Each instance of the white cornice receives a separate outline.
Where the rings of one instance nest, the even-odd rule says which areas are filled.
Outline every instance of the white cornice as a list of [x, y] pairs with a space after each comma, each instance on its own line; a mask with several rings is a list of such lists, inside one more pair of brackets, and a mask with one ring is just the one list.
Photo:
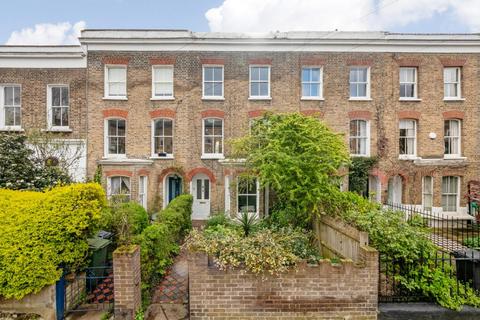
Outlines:
[[339, 52], [411, 52], [434, 53], [480, 53], [480, 34], [406, 34], [382, 32], [284, 32], [257, 34], [227, 33], [198, 33], [182, 30], [84, 30], [80, 41], [92, 51], [230, 51], [244, 51]]
[[86, 68], [86, 55], [81, 46], [0, 46], [0, 68]]

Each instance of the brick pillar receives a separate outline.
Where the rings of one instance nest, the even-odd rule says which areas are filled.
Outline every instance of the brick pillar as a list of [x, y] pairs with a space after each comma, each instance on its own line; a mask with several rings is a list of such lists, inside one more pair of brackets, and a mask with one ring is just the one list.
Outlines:
[[141, 275], [140, 252], [139, 246], [135, 246], [123, 246], [114, 251], [113, 256], [114, 290], [115, 305], [114, 310], [115, 319], [133, 320], [135, 317], [135, 313], [141, 308]]

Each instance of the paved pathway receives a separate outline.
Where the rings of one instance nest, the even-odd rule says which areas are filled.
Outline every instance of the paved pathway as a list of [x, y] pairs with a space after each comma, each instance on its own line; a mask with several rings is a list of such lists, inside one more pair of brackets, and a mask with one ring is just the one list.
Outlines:
[[186, 252], [182, 251], [179, 256], [177, 256], [174, 263], [167, 271], [163, 279], [155, 291], [152, 302], [147, 311], [146, 316], [146, 320], [184, 320], [189, 319], [188, 314], [188, 264]]
[[447, 238], [437, 234], [430, 234], [428, 237], [434, 244], [448, 252], [460, 251], [464, 251], [469, 249], [458, 242]]

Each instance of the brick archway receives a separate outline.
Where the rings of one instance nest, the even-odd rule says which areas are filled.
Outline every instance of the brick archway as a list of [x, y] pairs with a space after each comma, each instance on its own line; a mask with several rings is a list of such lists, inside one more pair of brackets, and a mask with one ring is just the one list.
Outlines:
[[186, 178], [187, 182], [190, 182], [196, 174], [202, 173], [208, 176], [208, 177], [213, 184], [214, 182], [215, 184], [216, 180], [215, 176], [212, 171], [206, 168], [202, 167], [198, 167], [191, 170], [186, 174]]

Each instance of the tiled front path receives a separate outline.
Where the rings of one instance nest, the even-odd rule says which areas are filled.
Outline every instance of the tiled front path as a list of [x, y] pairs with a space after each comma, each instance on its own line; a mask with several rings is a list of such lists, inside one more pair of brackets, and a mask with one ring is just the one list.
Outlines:
[[152, 302], [146, 314], [146, 320], [184, 320], [189, 319], [188, 314], [188, 263], [186, 253], [187, 252], [183, 251], [176, 257], [175, 262], [167, 272], [164, 278], [156, 289]]

